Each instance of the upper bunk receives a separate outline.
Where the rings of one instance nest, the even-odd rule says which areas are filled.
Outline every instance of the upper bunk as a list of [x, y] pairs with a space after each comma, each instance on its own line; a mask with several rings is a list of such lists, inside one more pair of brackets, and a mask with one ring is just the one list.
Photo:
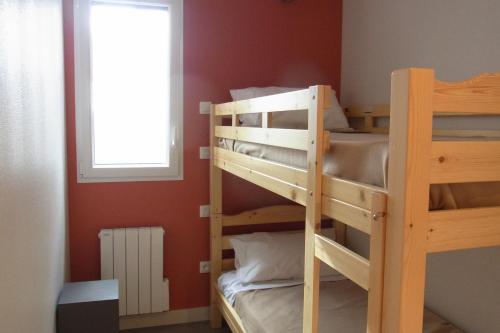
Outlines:
[[[500, 144], [498, 131], [464, 131], [440, 133], [433, 129], [433, 118], [437, 116], [491, 116], [500, 114], [500, 74], [488, 74], [460, 83], [445, 83], [434, 79], [434, 71], [427, 69], [407, 69], [393, 72], [391, 98], [389, 136], [385, 143], [388, 157], [386, 163], [387, 182], [381, 186], [341, 178], [324, 171], [323, 164], [330, 154], [339, 157], [339, 135], [334, 133], [330, 142], [330, 133], [323, 129], [323, 112], [330, 102], [328, 86], [317, 86], [293, 92], [216, 105], [211, 108], [211, 129], [212, 167], [227, 171], [302, 205], [307, 206], [306, 224], [306, 255], [327, 263], [372, 294], [368, 317], [369, 327], [379, 328], [381, 324], [381, 299], [384, 292], [384, 331], [397, 332], [402, 326], [418, 328], [423, 300], [423, 289], [426, 253], [500, 245], [500, 198], [488, 198], [483, 202], [471, 200], [470, 204], [460, 205], [443, 210], [429, 210], [429, 198], [433, 187], [456, 185], [462, 188], [470, 186], [479, 191], [487, 189], [498, 196], [500, 177]], [[320, 214], [333, 218], [370, 235], [370, 260], [361, 257], [335, 242], [317, 233]], [[261, 152], [253, 156], [234, 148], [239, 141], [244, 145], [256, 145], [303, 152], [304, 165], [293, 165], [262, 158]], [[276, 128], [272, 126], [272, 113], [307, 110], [307, 129]], [[238, 117], [251, 113], [261, 114], [261, 124], [256, 127], [240, 126]], [[313, 332], [315, 311], [306, 310], [314, 304], [315, 297], [307, 296], [304, 317]], [[312, 265], [306, 268], [306, 291], [316, 289], [312, 273]], [[376, 111], [363, 115], [366, 130], [375, 127]], [[220, 147], [220, 140], [232, 140], [232, 150]], [[220, 193], [221, 183], [211, 181], [211, 190], [215, 186]], [[433, 137], [433, 132], [449, 137]], [[223, 123], [223, 118], [229, 118], [230, 124]], [[360, 136], [356, 133], [344, 135]]]
[[[329, 133], [318, 120], [331, 102], [329, 86], [315, 86], [307, 89], [245, 100], [213, 105], [211, 119], [213, 162], [215, 166], [302, 205], [306, 205], [308, 182], [308, 169], [314, 154], [319, 155], [326, 166], [325, 157], [342, 153], [349, 155], [349, 143], [356, 140], [364, 142], [364, 147], [373, 147], [373, 140], [360, 139], [360, 133]], [[484, 202], [446, 196], [451, 192], [438, 187], [453, 184], [455, 192], [464, 193], [464, 187], [474, 198], [481, 188], [476, 185], [480, 183], [491, 193], [500, 193], [500, 131], [488, 130], [442, 130], [429, 128], [428, 136], [436, 135], [429, 145], [431, 199], [433, 188], [437, 195], [443, 195], [451, 204], [443, 204], [441, 198], [431, 210], [429, 228], [429, 248], [433, 252], [480, 246], [490, 246], [499, 242], [500, 232], [498, 224], [493, 225], [488, 217], [497, 216], [500, 210], [489, 206], [500, 206], [500, 196], [483, 196]], [[398, 105], [399, 101], [392, 100], [390, 114], [385, 106], [369, 109], [355, 108], [347, 109], [347, 115], [356, 118], [363, 117], [364, 123], [363, 132], [387, 132], [388, 128], [376, 127], [375, 118], [390, 116], [391, 135], [385, 138], [387, 145], [377, 151], [369, 151], [372, 157], [379, 155], [375, 167], [371, 166], [365, 169], [379, 168], [377, 179], [385, 178], [383, 183], [368, 184], [362, 176], [359, 181], [337, 177], [327, 170], [321, 176], [321, 213], [369, 234], [374, 216], [384, 216], [386, 212], [388, 165], [380, 167], [384, 162], [381, 154], [397, 155], [397, 144], [399, 128], [406, 120], [408, 105]], [[456, 83], [447, 83], [433, 79], [429, 105], [423, 106], [429, 108], [431, 117], [465, 117], [490, 116], [500, 114], [500, 74], [484, 74], [469, 80]], [[273, 113], [303, 111], [308, 111], [307, 129], [276, 128], [272, 126]], [[293, 151], [303, 162], [281, 164], [279, 158], [268, 158], [272, 149]], [[248, 114], [261, 114], [261, 124], [257, 127], [240, 127], [239, 117]], [[461, 226], [454, 224], [455, 232], [450, 233], [448, 220], [461, 219]], [[481, 221], [473, 225], [466, 222], [481, 215]], [[354, 163], [370, 163], [359, 153], [359, 158]], [[492, 233], [483, 232], [484, 228], [477, 228], [480, 222]], [[223, 118], [229, 118], [230, 124], [223, 123]], [[415, 103], [421, 101], [415, 96], [411, 96]], [[421, 142], [413, 142], [413, 146], [422, 146]], [[446, 208], [446, 211], [433, 211], [437, 208]], [[268, 149], [264, 155], [260, 149]], [[349, 169], [349, 164], [345, 164], [344, 169]]]

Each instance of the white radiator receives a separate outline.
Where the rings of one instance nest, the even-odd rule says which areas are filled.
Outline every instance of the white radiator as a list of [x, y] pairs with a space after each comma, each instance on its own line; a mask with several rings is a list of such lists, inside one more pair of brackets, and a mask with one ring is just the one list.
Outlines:
[[163, 278], [163, 244], [164, 230], [160, 227], [146, 227], [142, 228], [132, 228], [104, 229], [99, 232], [101, 257], [101, 279], [119, 279], [119, 312], [120, 316], [160, 312], [169, 310], [169, 299], [168, 280]]

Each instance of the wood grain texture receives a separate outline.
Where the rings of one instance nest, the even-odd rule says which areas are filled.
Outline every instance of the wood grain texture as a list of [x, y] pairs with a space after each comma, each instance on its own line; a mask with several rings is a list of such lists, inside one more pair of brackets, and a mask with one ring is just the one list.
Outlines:
[[267, 224], [274, 223], [305, 221], [305, 207], [297, 205], [276, 205], [243, 212], [235, 215], [223, 215], [222, 219], [222, 223], [224, 227], [228, 226], [247, 225]]
[[326, 237], [319, 235], [315, 235], [315, 256], [323, 262], [327, 264], [341, 273], [364, 289], [369, 291], [369, 268], [370, 264], [368, 260], [350, 250], [331, 240]]
[[471, 182], [494, 181], [500, 181], [500, 141], [435, 141], [432, 143], [431, 160], [431, 176], [430, 180], [432, 184], [441, 183], [458, 183]]
[[438, 252], [483, 247], [496, 246], [500, 245], [500, 207], [492, 207], [488, 208], [475, 208], [439, 211], [434, 211], [430, 213], [430, 217], [427, 234], [427, 248], [428, 252]]
[[220, 328], [222, 323], [222, 317], [217, 303], [218, 295], [218, 290], [214, 287], [222, 271], [222, 193], [222, 171], [215, 164], [215, 149], [217, 145], [217, 139], [215, 135], [215, 127], [221, 124], [221, 118], [215, 116], [215, 108], [212, 104], [210, 114], [210, 148], [211, 152], [210, 157], [210, 259], [211, 263], [210, 276], [210, 322], [212, 328]]
[[436, 81], [435, 85], [435, 89], [433, 97], [434, 101], [434, 111], [446, 113], [469, 113], [492, 114], [500, 114], [500, 73], [492, 74], [486, 73], [462, 82], [452, 83]]
[[323, 196], [322, 199], [321, 210], [323, 214], [348, 225], [367, 234], [371, 234], [371, 220], [370, 211], [360, 208], [330, 197]]
[[386, 237], [384, 291], [382, 332], [387, 333], [422, 333], [426, 258], [426, 225], [428, 220], [430, 163], [430, 155], [432, 135], [432, 108], [434, 72], [428, 69], [406, 69], [397, 71], [392, 74], [391, 100], [391, 125], [389, 153], [391, 157], [389, 161], [388, 214]]
[[[354, 121], [350, 121], [354, 124], [356, 123], [356, 119], [362, 119], [361, 126], [357, 125], [356, 130], [361, 132], [381, 134], [389, 134], [389, 128], [376, 122], [378, 118], [390, 118], [390, 105], [376, 105], [374, 106], [364, 106], [366, 107], [357, 106], [349, 107], [345, 109], [346, 116]], [[469, 138], [473, 137], [500, 138], [500, 130], [463, 129], [451, 129], [433, 128], [433, 136], [444, 136]], [[433, 114], [434, 118], [459, 117], [478, 117], [492, 115], [487, 113], [457, 112], [434, 112]]]
[[302, 150], [307, 150], [307, 130], [292, 129], [272, 128], [239, 127], [226, 126], [215, 126], [215, 137], [224, 138], [249, 142], [287, 148]]
[[[238, 235], [225, 235], [223, 236], [222, 237], [222, 249], [225, 250], [229, 250], [233, 249], [233, 247], [230, 241], [231, 238], [236, 236]], [[329, 227], [323, 227], [322, 230], [323, 233], [326, 230], [333, 229]], [[281, 230], [279, 231], [270, 231], [273, 232], [281, 233], [284, 232], [288, 232], [286, 231]], [[294, 232], [298, 231], [294, 229], [293, 232]], [[336, 231], [336, 229], [332, 231]]]
[[304, 296], [303, 333], [315, 333], [318, 331], [319, 301], [320, 263], [315, 254], [315, 234], [320, 230], [321, 226], [322, 175], [323, 165], [323, 144], [324, 126], [323, 121], [324, 117], [325, 99], [326, 90], [331, 88], [323, 86], [316, 86], [310, 88], [308, 120], [307, 157], [307, 191], [305, 231]]
[[306, 202], [306, 190], [303, 188], [289, 183], [260, 172], [253, 170], [244, 166], [219, 159], [214, 160], [214, 165], [221, 169], [229, 172], [237, 176], [257, 185], [282, 196], [304, 206]]
[[226, 161], [243, 166], [254, 171], [259, 172], [297, 186], [304, 188], [307, 186], [307, 175], [306, 170], [262, 159], [231, 151], [222, 148], [214, 147], [214, 158]]
[[374, 333], [381, 332], [382, 328], [383, 285], [384, 281], [385, 245], [386, 222], [387, 202], [387, 198], [386, 194], [379, 192], [373, 192], [371, 200], [372, 204], [371, 211], [371, 219], [372, 224], [371, 228], [370, 247], [370, 262], [369, 283], [368, 298], [367, 321], [367, 332]]
[[383, 188], [343, 179], [324, 175], [322, 189], [323, 194], [333, 198], [364, 209], [371, 209], [372, 205], [371, 199], [374, 192], [387, 193], [387, 190]]
[[250, 99], [219, 104], [215, 106], [216, 115], [220, 116], [222, 115], [243, 114], [256, 113], [279, 112], [283, 111], [306, 110], [309, 108], [309, 88], [296, 91], [272, 95], [254, 98]]

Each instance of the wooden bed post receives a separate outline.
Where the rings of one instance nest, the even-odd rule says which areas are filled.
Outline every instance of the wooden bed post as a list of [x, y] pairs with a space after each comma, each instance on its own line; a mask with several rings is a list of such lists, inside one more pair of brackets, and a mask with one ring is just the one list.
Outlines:
[[212, 329], [221, 327], [222, 317], [217, 302], [217, 278], [221, 275], [222, 267], [222, 170], [214, 165], [214, 149], [217, 145], [217, 139], [215, 136], [215, 126], [221, 125], [221, 118], [215, 116], [215, 108], [212, 104], [210, 111], [210, 238], [210, 258], [211, 262], [210, 277], [210, 321]]
[[307, 188], [306, 211], [305, 234], [305, 262], [304, 285], [304, 298], [303, 333], [316, 333], [318, 329], [319, 284], [320, 280], [320, 260], [315, 257], [315, 234], [321, 229], [322, 170], [323, 160], [322, 162], [324, 138], [324, 126], [323, 117], [326, 93], [326, 86], [315, 86], [310, 88], [310, 106], [308, 112], [308, 139], [307, 162]]
[[424, 293], [426, 258], [426, 231], [429, 215], [429, 194], [432, 129], [434, 73], [431, 69], [406, 69], [392, 73], [390, 132], [390, 151], [388, 186], [388, 213], [386, 237], [386, 250], [382, 325], [382, 333], [421, 333], [423, 324]]

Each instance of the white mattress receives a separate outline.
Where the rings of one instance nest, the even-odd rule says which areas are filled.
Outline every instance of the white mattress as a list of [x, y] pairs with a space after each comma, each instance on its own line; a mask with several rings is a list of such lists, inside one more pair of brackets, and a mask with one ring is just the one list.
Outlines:
[[[265, 282], [245, 286], [238, 282], [234, 271], [224, 273], [219, 280], [219, 286], [223, 294], [234, 300], [234, 307], [241, 319], [247, 333], [302, 333], [303, 290], [302, 281], [277, 281]], [[354, 333], [366, 331], [367, 301], [367, 293], [362, 289], [349, 280], [344, 279], [339, 281], [321, 282], [320, 290], [319, 333]], [[445, 320], [430, 311], [426, 310], [424, 314], [424, 333], [464, 333]]]

